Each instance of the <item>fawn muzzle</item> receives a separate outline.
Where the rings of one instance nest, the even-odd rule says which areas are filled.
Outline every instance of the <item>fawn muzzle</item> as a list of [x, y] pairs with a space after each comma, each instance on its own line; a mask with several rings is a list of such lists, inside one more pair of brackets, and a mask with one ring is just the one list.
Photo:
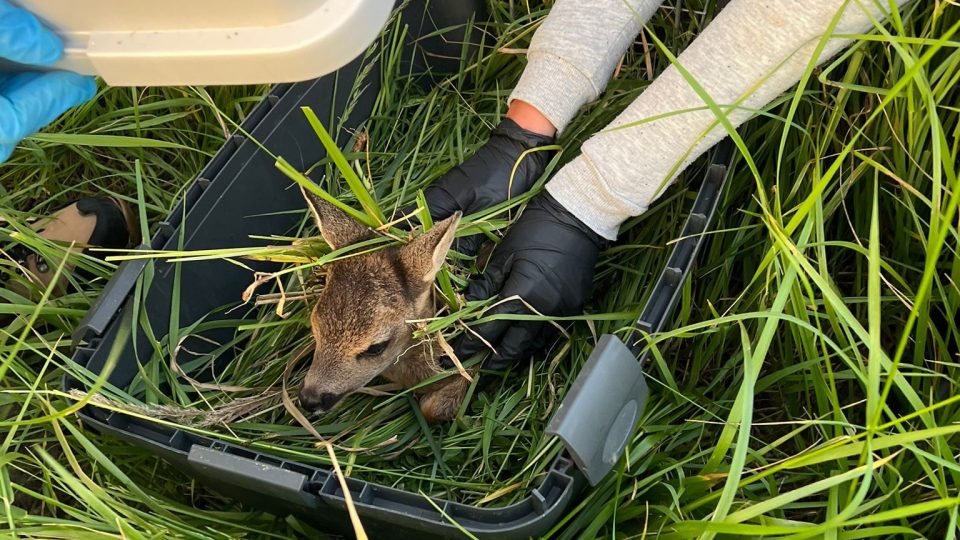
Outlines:
[[302, 407], [307, 410], [313, 412], [323, 412], [328, 411], [334, 407], [344, 396], [344, 394], [338, 394], [322, 392], [316, 392], [304, 387], [299, 391], [298, 398]]

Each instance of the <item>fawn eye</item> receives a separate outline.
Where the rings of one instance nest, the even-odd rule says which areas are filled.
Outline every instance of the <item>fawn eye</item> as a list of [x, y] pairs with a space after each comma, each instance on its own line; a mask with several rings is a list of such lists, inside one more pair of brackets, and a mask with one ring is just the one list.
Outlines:
[[382, 354], [386, 350], [390, 343], [389, 339], [374, 344], [369, 347], [364, 351], [359, 354], [358, 357], [363, 358], [370, 358], [378, 356]]

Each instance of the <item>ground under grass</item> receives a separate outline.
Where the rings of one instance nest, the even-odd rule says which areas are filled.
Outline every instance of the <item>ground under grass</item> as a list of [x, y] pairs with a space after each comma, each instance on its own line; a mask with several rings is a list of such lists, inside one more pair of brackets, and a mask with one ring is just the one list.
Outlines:
[[[709, 243], [675, 313], [672, 333], [659, 344], [647, 371], [653, 395], [641, 425], [616, 473], [590, 491], [558, 526], [552, 537], [814, 537], [837, 538], [900, 537], [954, 538], [957, 528], [958, 340], [957, 171], [960, 59], [955, 39], [960, 9], [950, 3], [914, 2], [874, 36], [858, 36], [856, 45], [740, 130], [747, 153], [738, 159]], [[140, 450], [82, 429], [58, 383], [67, 365], [69, 333], [104, 284], [112, 264], [85, 260], [93, 276], [64, 298], [28, 299], [1, 290], [0, 400], [0, 531], [23, 537], [290, 537], [314, 533], [302, 522], [254, 512], [208, 491]], [[691, 203], [696, 166], [649, 211], [626, 225], [618, 242], [602, 255], [586, 320], [563, 325], [568, 333], [538, 359], [478, 388], [456, 423], [430, 428], [421, 423], [409, 396], [357, 396], [313, 425], [335, 444], [339, 461], [349, 475], [481, 505], [500, 505], [523, 496], [561, 447], [542, 431], [600, 333], [621, 331], [638, 312]], [[140, 199], [149, 225], [166, 216], [181, 192], [264, 89], [106, 89], [94, 103], [71, 112], [46, 134], [32, 138], [0, 171], [0, 239], [7, 248], [22, 219], [48, 211], [82, 192]], [[386, 214], [472, 151], [504, 112], [504, 100], [523, 65], [518, 55], [545, 8], [492, 1], [487, 47], [444, 82], [424, 90], [385, 61], [382, 100], [347, 157]], [[138, 380], [120, 400], [144, 406], [188, 407], [204, 414], [177, 420], [187, 428], [224, 436], [306, 462], [328, 463], [317, 442], [281, 405], [277, 388], [287, 362], [308, 342], [304, 301], [292, 300], [278, 316], [274, 305], [263, 306], [259, 323], [237, 330], [247, 347], [216, 381], [240, 389], [226, 393], [182, 381], [169, 371], [169, 350], [145, 361], [181, 391], [158, 395]], [[564, 137], [557, 165], [573, 156], [580, 142], [616, 115], [668, 62], [648, 40], [638, 40], [600, 101], [587, 107]], [[715, 1], [665, 5], [648, 27], [676, 53], [717, 13]], [[331, 163], [323, 188], [360, 208]], [[204, 426], [211, 412], [259, 395], [265, 399]], [[187, 371], [202, 372], [208, 358], [181, 362]], [[505, 226], [516, 213], [503, 212], [493, 222]], [[14, 273], [11, 261], [2, 257], [0, 273]], [[285, 291], [298, 291], [302, 279], [292, 278]]]

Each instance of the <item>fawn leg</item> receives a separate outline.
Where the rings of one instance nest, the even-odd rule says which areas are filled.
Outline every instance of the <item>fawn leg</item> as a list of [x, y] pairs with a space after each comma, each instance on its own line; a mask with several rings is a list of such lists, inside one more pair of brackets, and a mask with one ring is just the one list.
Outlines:
[[434, 384], [427, 388], [425, 393], [420, 399], [420, 410], [430, 424], [449, 421], [455, 418], [471, 382], [456, 373], [447, 379]]

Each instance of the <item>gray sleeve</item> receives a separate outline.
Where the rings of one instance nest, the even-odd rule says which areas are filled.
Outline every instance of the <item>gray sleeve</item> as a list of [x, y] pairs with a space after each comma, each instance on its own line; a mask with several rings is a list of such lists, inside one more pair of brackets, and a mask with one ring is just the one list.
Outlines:
[[[581, 155], [563, 167], [547, 185], [548, 191], [565, 207], [602, 236], [614, 239], [620, 224], [629, 217], [639, 215], [687, 165], [725, 136], [724, 128], [716, 124], [716, 117], [684, 78], [675, 64], [666, 69], [609, 127], [584, 142]], [[797, 82], [812, 59], [818, 43], [844, 5], [834, 34], [854, 34], [868, 31], [876, 18], [883, 18], [886, 2], [831, 0], [733, 0], [678, 58], [678, 64], [684, 67], [720, 107], [740, 102], [739, 109], [727, 109], [730, 122], [736, 127], [753, 115], [747, 109], [760, 109]], [[823, 62], [849, 44], [849, 40], [831, 39], [816, 62]], [[616, 127], [639, 122], [629, 127]]]
[[663, 0], [558, 0], [533, 36], [527, 55], [527, 64], [521, 78], [510, 97], [510, 101], [517, 99], [529, 103], [544, 115], [561, 132], [584, 104], [597, 98], [605, 87], [624, 52]]

